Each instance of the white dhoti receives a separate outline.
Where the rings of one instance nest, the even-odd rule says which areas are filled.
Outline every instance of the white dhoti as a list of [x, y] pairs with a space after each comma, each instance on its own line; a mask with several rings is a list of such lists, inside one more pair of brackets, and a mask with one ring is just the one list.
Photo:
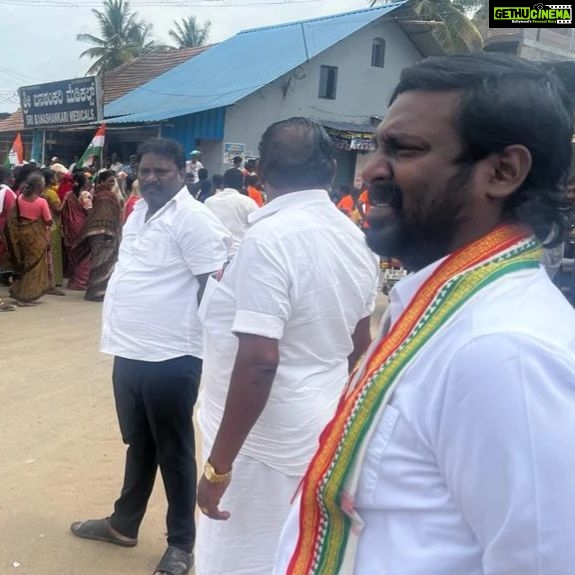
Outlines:
[[[220, 504], [220, 509], [232, 513], [228, 521], [217, 521], [200, 514], [195, 550], [196, 575], [269, 575], [273, 572], [274, 560], [282, 528], [289, 513], [291, 500], [298, 486], [300, 478], [286, 475], [250, 457], [239, 454], [234, 463], [232, 480]], [[204, 454], [209, 453], [204, 446]]]

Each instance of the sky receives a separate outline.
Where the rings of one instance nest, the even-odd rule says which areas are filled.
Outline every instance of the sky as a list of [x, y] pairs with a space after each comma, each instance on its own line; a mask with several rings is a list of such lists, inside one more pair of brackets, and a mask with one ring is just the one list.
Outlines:
[[[0, 0], [0, 19], [2, 27], [0, 47], [0, 112], [14, 112], [19, 105], [16, 89], [21, 86], [69, 79], [84, 76], [90, 65], [90, 60], [78, 57], [89, 45], [75, 40], [78, 33], [90, 33], [99, 37], [99, 30], [91, 8], [101, 8], [101, 0]], [[170, 44], [168, 33], [174, 21], [195, 14], [201, 23], [210, 20], [212, 24], [209, 42], [220, 42], [242, 30], [334, 14], [369, 7], [369, 0], [130, 0], [130, 6], [145, 20], [153, 24], [154, 36], [157, 41]]]

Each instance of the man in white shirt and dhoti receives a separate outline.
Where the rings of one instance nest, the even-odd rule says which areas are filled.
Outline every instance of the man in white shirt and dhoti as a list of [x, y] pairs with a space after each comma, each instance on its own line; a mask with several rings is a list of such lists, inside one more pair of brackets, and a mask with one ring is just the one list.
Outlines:
[[404, 71], [376, 135], [377, 149], [364, 170], [364, 179], [371, 183], [369, 244], [378, 255], [400, 258], [414, 273], [391, 290], [389, 313], [323, 434], [282, 533], [274, 573], [281, 575], [573, 575], [575, 563], [575, 313], [539, 264], [543, 240], [562, 240], [573, 127], [569, 99], [557, 78], [537, 65], [504, 55], [476, 54], [430, 59]]
[[290, 506], [290, 501], [317, 445], [319, 432], [334, 413], [349, 370], [370, 343], [369, 317], [373, 310], [377, 286], [377, 259], [368, 249], [362, 232], [332, 205], [326, 190], [335, 174], [334, 145], [321, 126], [305, 118], [293, 118], [270, 126], [261, 139], [259, 172], [270, 203], [247, 216], [251, 224], [235, 256], [219, 282], [210, 279], [200, 313], [204, 316], [204, 365], [199, 420], [204, 442], [205, 471], [198, 488], [198, 504], [201, 510], [196, 550], [196, 575], [270, 575], [279, 536]]

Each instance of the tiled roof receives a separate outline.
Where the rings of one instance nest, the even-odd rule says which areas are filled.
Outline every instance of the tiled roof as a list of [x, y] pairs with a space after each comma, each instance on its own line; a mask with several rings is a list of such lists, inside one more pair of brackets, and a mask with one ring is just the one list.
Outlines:
[[19, 109], [7, 118], [0, 120], [0, 132], [6, 132], [19, 131], [23, 129], [23, 118], [22, 113], [20, 109]]
[[156, 52], [152, 52], [135, 59], [105, 74], [103, 79], [104, 95], [104, 105], [111, 102], [195, 56], [201, 53], [211, 46], [202, 47]]
[[[188, 48], [158, 52], [151, 52], [133, 60], [105, 74], [103, 79], [104, 91], [104, 101], [105, 105], [124, 95], [149, 81], [208, 49], [210, 46], [195, 48]], [[22, 113], [19, 109], [9, 117], [0, 121], [0, 132], [9, 132], [20, 131], [24, 129]]]

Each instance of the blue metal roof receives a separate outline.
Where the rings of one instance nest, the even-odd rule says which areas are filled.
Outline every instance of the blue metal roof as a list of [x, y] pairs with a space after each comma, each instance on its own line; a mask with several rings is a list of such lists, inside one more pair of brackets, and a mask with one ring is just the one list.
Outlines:
[[244, 31], [196, 56], [105, 106], [106, 123], [126, 123], [156, 121], [192, 114], [202, 111], [231, 105], [273, 81], [377, 19], [403, 5], [405, 0], [376, 8], [366, 9], [314, 19]]

